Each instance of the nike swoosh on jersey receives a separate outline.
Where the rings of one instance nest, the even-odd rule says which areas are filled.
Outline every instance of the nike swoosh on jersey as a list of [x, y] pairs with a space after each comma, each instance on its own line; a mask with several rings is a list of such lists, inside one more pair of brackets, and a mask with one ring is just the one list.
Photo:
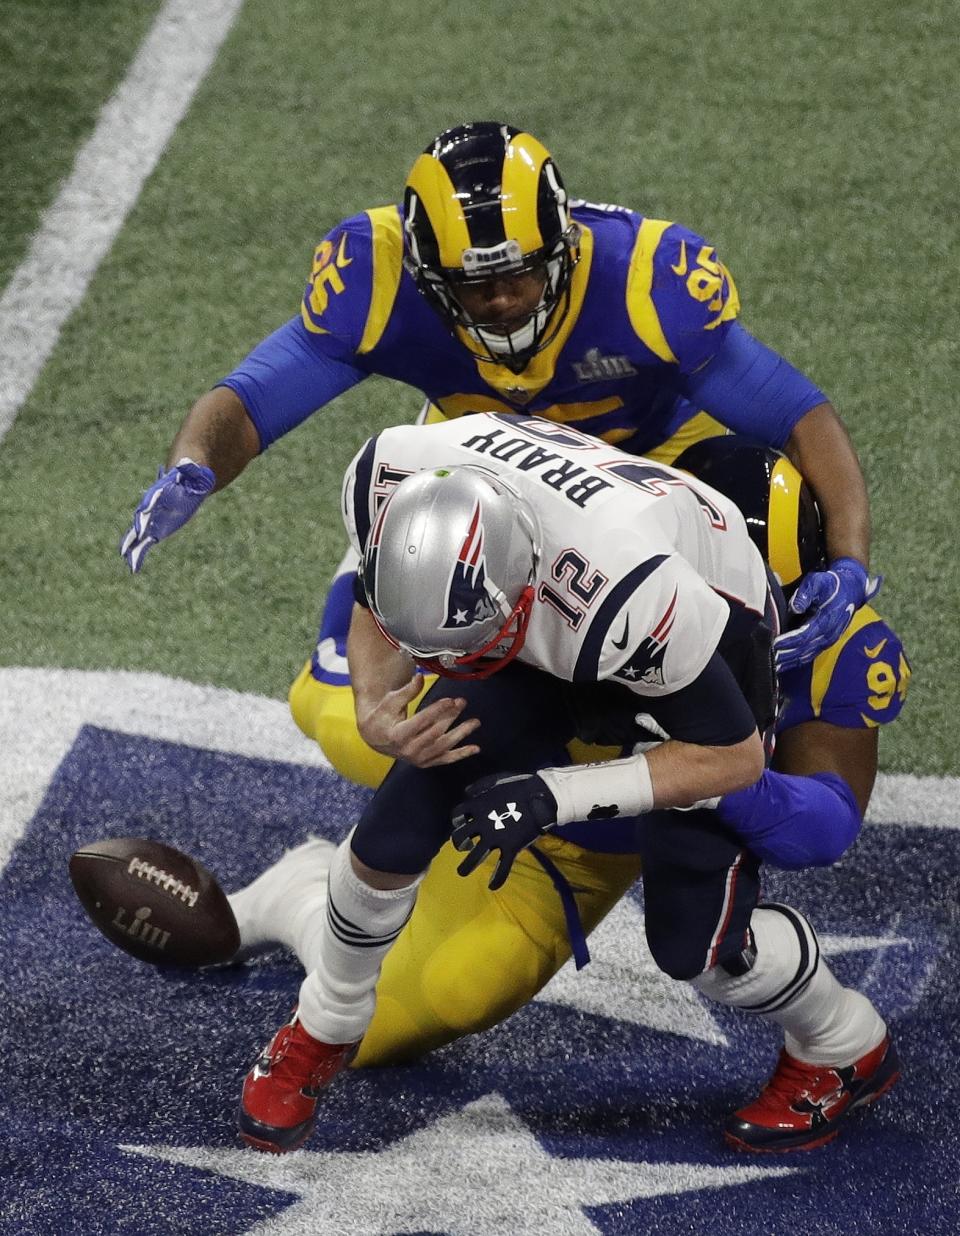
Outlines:
[[622, 639], [621, 641], [615, 640], [612, 641], [615, 648], [619, 650], [624, 650], [627, 645], [629, 636], [630, 618], [628, 613], [623, 630]]
[[883, 638], [878, 644], [873, 647], [865, 647], [864, 651], [868, 658], [873, 659], [877, 657], [883, 649], [887, 642], [887, 638]]
[[679, 263], [675, 265], [671, 264], [671, 269], [676, 275], [681, 276], [687, 273], [688, 268], [685, 241], [681, 239], [681, 254]]
[[347, 235], [345, 232], [341, 237], [336, 260], [336, 264], [338, 268], [343, 268], [352, 263], [353, 259], [346, 257], [346, 251]]

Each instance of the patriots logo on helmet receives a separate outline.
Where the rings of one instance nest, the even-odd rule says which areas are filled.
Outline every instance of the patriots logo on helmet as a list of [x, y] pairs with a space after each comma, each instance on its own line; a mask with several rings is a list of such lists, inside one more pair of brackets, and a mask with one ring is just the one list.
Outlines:
[[498, 611], [487, 590], [484, 552], [484, 538], [479, 501], [475, 507], [447, 587], [446, 598], [446, 616], [442, 625], [445, 629], [465, 627], [479, 623], [497, 615]]
[[614, 677], [623, 679], [631, 683], [638, 682], [653, 686], [664, 685], [663, 664], [670, 633], [676, 616], [677, 590], [675, 589], [669, 605], [651, 633], [645, 636], [628, 660], [614, 672]]

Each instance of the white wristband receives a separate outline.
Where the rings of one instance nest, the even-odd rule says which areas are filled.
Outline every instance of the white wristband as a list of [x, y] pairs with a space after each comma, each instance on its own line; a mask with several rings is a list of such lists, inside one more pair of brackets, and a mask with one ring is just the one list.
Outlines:
[[539, 770], [538, 774], [553, 794], [558, 806], [558, 825], [590, 819], [640, 815], [652, 810], [654, 803], [653, 787], [646, 758], [640, 754], [619, 760]]

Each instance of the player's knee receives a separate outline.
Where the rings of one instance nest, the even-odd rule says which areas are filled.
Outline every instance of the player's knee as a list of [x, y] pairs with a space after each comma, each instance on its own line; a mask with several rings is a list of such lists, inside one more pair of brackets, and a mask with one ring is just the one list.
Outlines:
[[704, 971], [708, 948], [703, 942], [690, 938], [684, 939], [681, 933], [675, 931], [651, 932], [648, 923], [647, 940], [651, 954], [658, 968], [669, 977], [677, 981], [691, 981]]
[[658, 961], [659, 968], [670, 978], [678, 982], [690, 982], [700, 977], [703, 973], [703, 957], [695, 958], [688, 956], [670, 956], [665, 958], [663, 962]]

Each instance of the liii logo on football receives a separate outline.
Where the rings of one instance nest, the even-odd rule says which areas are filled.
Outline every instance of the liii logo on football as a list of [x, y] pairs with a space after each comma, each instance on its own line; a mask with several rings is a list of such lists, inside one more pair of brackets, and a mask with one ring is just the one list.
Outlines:
[[126, 909], [122, 906], [117, 908], [111, 924], [129, 938], [138, 940], [159, 952], [164, 950], [170, 938], [170, 932], [160, 928], [148, 922], [151, 912], [151, 907], [141, 907], [135, 911], [132, 920], [128, 916]]

